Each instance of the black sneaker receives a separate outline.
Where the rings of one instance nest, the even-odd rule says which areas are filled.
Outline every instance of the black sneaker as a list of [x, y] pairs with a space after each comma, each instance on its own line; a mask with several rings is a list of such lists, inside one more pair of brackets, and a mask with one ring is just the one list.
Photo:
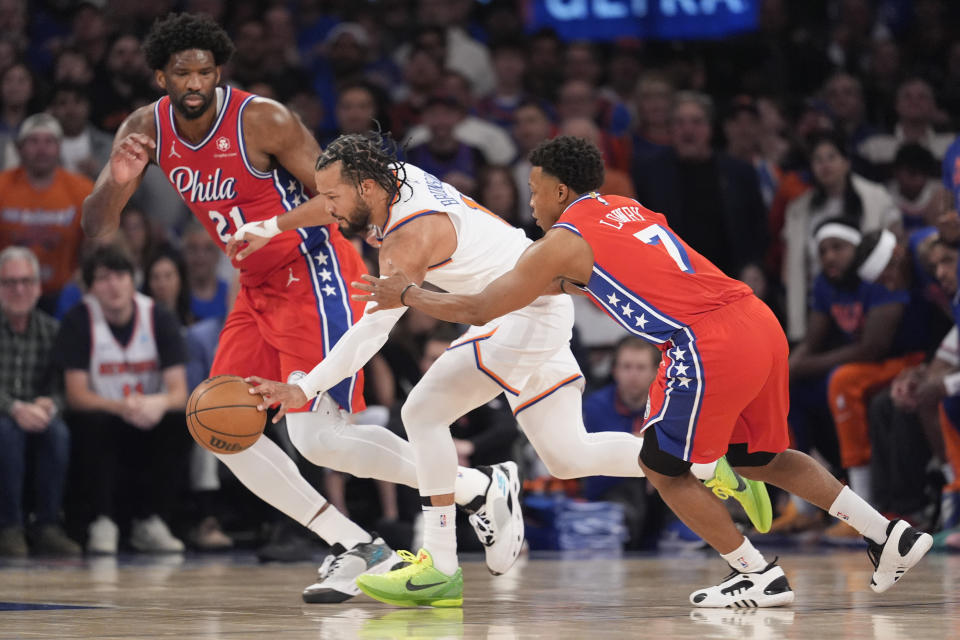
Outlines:
[[867, 554], [875, 568], [870, 584], [871, 589], [878, 593], [884, 592], [900, 579], [905, 572], [919, 562], [932, 546], [933, 537], [916, 529], [903, 520], [894, 520], [888, 525], [886, 542], [879, 544], [865, 537], [868, 544]]
[[776, 563], [776, 559], [759, 572], [745, 573], [734, 571], [725, 578], [719, 585], [696, 591], [690, 595], [690, 601], [694, 606], [710, 608], [749, 608], [782, 606], [793, 602], [795, 597], [782, 569]]

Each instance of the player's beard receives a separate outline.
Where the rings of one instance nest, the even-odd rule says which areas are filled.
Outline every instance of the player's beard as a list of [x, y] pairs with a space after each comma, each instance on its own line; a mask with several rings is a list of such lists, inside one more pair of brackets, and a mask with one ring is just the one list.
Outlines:
[[358, 199], [358, 202], [353, 212], [347, 217], [343, 219], [340, 224], [340, 229], [343, 234], [348, 237], [358, 237], [362, 238], [366, 237], [370, 227], [370, 220], [372, 216], [372, 210], [362, 199]]
[[[188, 92], [172, 101], [178, 113], [189, 120], [197, 119], [204, 115], [213, 102], [214, 91], [207, 95], [200, 92]], [[197, 107], [189, 107], [184, 101], [189, 97], [197, 96], [203, 99], [203, 103]]]

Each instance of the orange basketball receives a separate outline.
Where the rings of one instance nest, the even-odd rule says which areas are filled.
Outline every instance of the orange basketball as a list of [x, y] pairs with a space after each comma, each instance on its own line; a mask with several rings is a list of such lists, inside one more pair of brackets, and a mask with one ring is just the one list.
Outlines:
[[261, 396], [248, 393], [251, 386], [240, 377], [232, 375], [222, 375], [207, 379], [198, 385], [189, 398], [186, 411], [188, 429], [195, 440], [205, 448], [216, 453], [231, 454], [247, 449], [260, 437], [266, 425], [267, 414], [257, 410], [257, 405], [262, 400]]

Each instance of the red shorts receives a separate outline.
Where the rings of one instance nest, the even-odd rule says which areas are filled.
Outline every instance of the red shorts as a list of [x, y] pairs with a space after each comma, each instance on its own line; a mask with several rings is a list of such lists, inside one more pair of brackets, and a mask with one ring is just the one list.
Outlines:
[[[288, 381], [292, 374], [309, 372], [329, 351], [362, 313], [364, 304], [350, 300], [350, 284], [366, 272], [362, 259], [352, 244], [338, 233], [333, 233], [330, 241], [322, 243], [307, 255], [301, 255], [269, 276], [256, 287], [241, 286], [237, 299], [222, 329], [210, 375], [232, 374], [245, 377], [254, 375], [273, 380]], [[329, 394], [347, 411], [356, 412], [364, 409], [362, 371], [331, 388]], [[299, 410], [311, 410], [315, 400]]]
[[650, 390], [650, 408], [644, 429], [654, 425], [660, 449], [678, 458], [695, 463], [709, 463], [723, 456], [729, 444], [746, 443], [749, 451], [778, 453], [786, 449], [789, 443], [787, 416], [789, 406], [788, 343], [777, 319], [763, 302], [751, 295], [708, 314], [665, 345], [658, 375]]

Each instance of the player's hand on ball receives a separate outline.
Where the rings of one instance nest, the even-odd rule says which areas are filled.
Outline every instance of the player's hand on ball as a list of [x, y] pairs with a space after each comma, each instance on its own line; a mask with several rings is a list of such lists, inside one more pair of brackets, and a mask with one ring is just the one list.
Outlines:
[[263, 412], [269, 407], [279, 404], [279, 410], [272, 420], [274, 424], [284, 417], [289, 410], [299, 408], [307, 403], [308, 399], [302, 389], [296, 385], [263, 379], [256, 376], [246, 377], [244, 381], [254, 386], [248, 391], [252, 394], [260, 394], [264, 401], [256, 407]]
[[352, 294], [352, 299], [364, 302], [374, 302], [378, 305], [370, 311], [373, 312], [405, 306], [401, 299], [408, 286], [414, 283], [401, 271], [397, 270], [395, 274], [388, 277], [377, 278], [366, 274], [362, 275], [364, 282], [353, 282], [352, 286], [356, 289], [367, 292], [367, 294]]

